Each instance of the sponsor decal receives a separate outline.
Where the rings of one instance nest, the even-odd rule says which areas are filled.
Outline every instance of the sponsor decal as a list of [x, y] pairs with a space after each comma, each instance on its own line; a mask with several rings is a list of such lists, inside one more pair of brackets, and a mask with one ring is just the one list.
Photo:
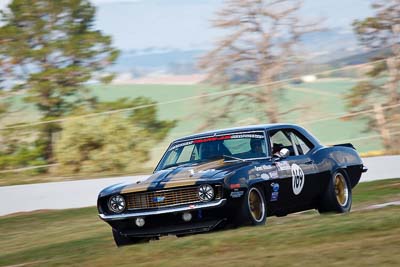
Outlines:
[[291, 168], [291, 167], [287, 161], [283, 161], [281, 162], [276, 162], [276, 167], [277, 165], [278, 169], [283, 171], [286, 170], [290, 170]]
[[276, 171], [273, 171], [269, 172], [269, 175], [271, 178], [272, 179], [278, 178], [278, 172]]
[[164, 196], [156, 196], [158, 197], [154, 197], [152, 200], [153, 202], [158, 203], [162, 202], [166, 199], [165, 198]]
[[[275, 166], [269, 165], [261, 165], [259, 166], [254, 166], [254, 168], [249, 171], [249, 178], [252, 179], [259, 177], [266, 180], [278, 178], [278, 174], [277, 170], [273, 170], [275, 169]], [[285, 169], [286, 167], [285, 163], [281, 166]], [[289, 170], [290, 169], [290, 165], [288, 165]]]
[[299, 195], [301, 192], [303, 188], [305, 182], [305, 178], [303, 170], [301, 169], [299, 165], [295, 164], [292, 164], [291, 166], [292, 180], [292, 184], [293, 192], [295, 195]]
[[237, 189], [241, 187], [241, 185], [239, 184], [231, 184], [230, 187], [232, 189]]
[[274, 192], [278, 192], [280, 187], [279, 184], [280, 183], [272, 183], [271, 186]]
[[264, 139], [264, 136], [263, 135], [251, 134], [239, 134], [237, 135], [232, 135], [231, 138], [233, 139], [248, 138]]
[[168, 151], [170, 151], [180, 147], [189, 145], [194, 144], [196, 144], [208, 142], [225, 140], [230, 139], [252, 138], [259, 139], [264, 139], [264, 135], [256, 134], [233, 134], [235, 135], [230, 135], [216, 136], [200, 139], [198, 139], [181, 143], [175, 145], [169, 148]]
[[207, 138], [194, 140], [193, 143], [195, 144], [209, 142], [223, 140], [231, 139], [231, 135], [227, 135], [223, 136], [213, 137]]
[[170, 151], [180, 147], [189, 145], [193, 144], [193, 141], [187, 141], [189, 142], [185, 142], [177, 144], [168, 149], [168, 151]]
[[268, 173], [262, 173], [261, 176], [261, 178], [266, 180], [270, 179], [270, 177]]
[[258, 172], [260, 171], [269, 170], [273, 168], [273, 166], [269, 165], [262, 165], [260, 166], [256, 166], [254, 167], [255, 171], [259, 171]]
[[233, 198], [238, 198], [242, 196], [244, 192], [242, 191], [234, 191], [230, 193], [230, 196]]
[[280, 189], [279, 183], [272, 183], [271, 185], [272, 189], [270, 201], [272, 202], [273, 201], [277, 201], [279, 196], [279, 187]]
[[208, 169], [206, 170], [199, 170], [198, 173], [204, 173], [217, 171], [214, 169]]

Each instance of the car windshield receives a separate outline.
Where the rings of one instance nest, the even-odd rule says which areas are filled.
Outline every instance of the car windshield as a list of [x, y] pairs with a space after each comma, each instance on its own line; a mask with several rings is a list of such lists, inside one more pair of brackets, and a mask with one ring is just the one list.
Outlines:
[[249, 133], [235, 133], [203, 138], [173, 143], [170, 146], [160, 162], [156, 170], [166, 169], [177, 165], [198, 163], [223, 158], [227, 161], [241, 160], [245, 160], [263, 158], [267, 156], [267, 148], [265, 141], [265, 137], [263, 132], [253, 132]]

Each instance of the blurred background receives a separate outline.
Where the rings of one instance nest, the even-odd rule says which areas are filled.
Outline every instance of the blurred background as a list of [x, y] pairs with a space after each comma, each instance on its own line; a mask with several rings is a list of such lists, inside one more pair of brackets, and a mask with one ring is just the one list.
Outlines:
[[43, 179], [51, 180], [72, 177], [140, 173], [149, 173], [168, 145], [175, 138], [210, 129], [273, 122], [297, 123], [307, 128], [325, 144], [352, 143], [363, 156], [399, 153], [400, 115], [399, 85], [400, 75], [400, 47], [399, 1], [283, 1], [216, 1], [207, 0], [193, 1], [173, 0], [91, 1], [15, 1], [1, 0], [0, 51], [0, 161], [1, 183], [20, 183]]
[[[168, 0], [0, 0], [0, 266], [107, 266], [111, 264], [121, 266], [200, 266], [223, 263], [231, 266], [358, 265], [400, 266], [399, 247], [400, 227], [399, 207], [400, 187], [398, 179], [362, 183], [355, 188], [353, 213], [343, 216], [317, 216], [315, 211], [291, 215], [286, 218], [269, 218], [268, 226], [240, 229], [178, 239], [170, 237], [145, 245], [116, 249], [108, 226], [97, 218], [95, 204], [98, 190], [119, 178], [86, 180], [92, 178], [122, 176], [131, 181], [134, 174], [150, 174], [170, 142], [179, 137], [207, 130], [264, 123], [296, 123], [308, 129], [324, 144], [352, 143], [365, 160], [376, 178], [395, 178], [384, 174], [390, 169], [398, 174], [400, 144], [400, 0]], [[27, 211], [53, 208], [61, 210], [45, 210], [23, 213]]]

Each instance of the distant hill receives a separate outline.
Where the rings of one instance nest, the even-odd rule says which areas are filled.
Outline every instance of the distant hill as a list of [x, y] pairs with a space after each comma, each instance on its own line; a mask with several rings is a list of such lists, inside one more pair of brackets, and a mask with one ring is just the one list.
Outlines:
[[383, 49], [371, 50], [373, 51], [364, 52], [341, 58], [331, 61], [327, 64], [337, 67], [345, 66], [350, 65], [354, 65], [366, 63], [376, 58], [378, 58], [390, 56], [391, 52], [389, 48], [381, 48]]
[[122, 51], [122, 52], [116, 63], [112, 68], [113, 71], [118, 72], [129, 72], [134, 76], [140, 76], [144, 73], [150, 73], [159, 72], [177, 74], [192, 74], [198, 72], [196, 66], [197, 58], [207, 51], [201, 50], [180, 50], [176, 49], [172, 50], [167, 50], [145, 49], [147, 50], [135, 51]]
[[[196, 66], [198, 58], [208, 52], [203, 48], [197, 48], [195, 47], [191, 50], [186, 50], [149, 47], [141, 50], [122, 51], [122, 52], [116, 63], [110, 70], [119, 73], [128, 73], [135, 78], [145, 76], [149, 74], [155, 73], [179, 75], [188, 75], [200, 73]], [[344, 30], [340, 28], [336, 28], [318, 32], [309, 33], [302, 37], [303, 44], [306, 51], [306, 61], [312, 64], [321, 64], [337, 66], [342, 66], [352, 64], [357, 64], [366, 62], [380, 53], [380, 51], [365, 52], [363, 47], [359, 46], [355, 36], [352, 32]]]
[[358, 52], [360, 49], [355, 36], [352, 31], [346, 31], [342, 29], [338, 28], [329, 29], [322, 31], [309, 33], [303, 36], [302, 41], [304, 45], [306, 52], [311, 56], [309, 60], [315, 63], [324, 63], [343, 57], [351, 55]]

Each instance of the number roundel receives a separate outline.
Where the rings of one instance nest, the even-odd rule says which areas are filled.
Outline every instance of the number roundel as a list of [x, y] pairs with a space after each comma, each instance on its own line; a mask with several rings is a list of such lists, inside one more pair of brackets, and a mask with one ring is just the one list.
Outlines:
[[300, 166], [296, 164], [292, 164], [291, 166], [292, 180], [292, 184], [293, 192], [295, 195], [299, 195], [301, 192], [303, 188], [305, 181], [304, 173]]

